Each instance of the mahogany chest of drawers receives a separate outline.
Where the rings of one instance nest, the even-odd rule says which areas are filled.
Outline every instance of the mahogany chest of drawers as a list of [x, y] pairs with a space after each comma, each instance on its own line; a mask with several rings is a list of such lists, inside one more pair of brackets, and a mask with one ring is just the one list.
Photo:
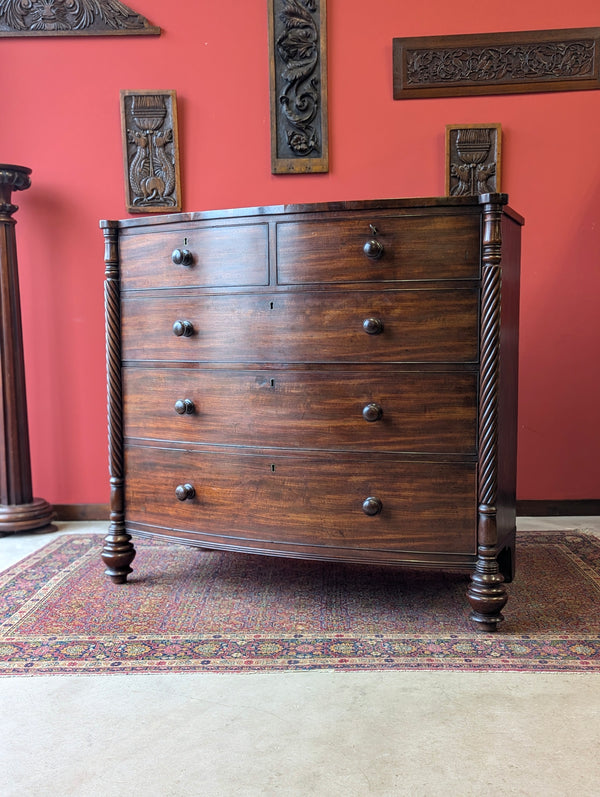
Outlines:
[[135, 552], [130, 535], [150, 535], [201, 547], [292, 557], [465, 570], [472, 574], [468, 594], [476, 627], [493, 631], [500, 622], [514, 565], [520, 216], [507, 207], [505, 194], [475, 198], [434, 198], [351, 202], [228, 210], [101, 222], [105, 238], [107, 350], [111, 495], [111, 521], [102, 556], [114, 582], [126, 581]]

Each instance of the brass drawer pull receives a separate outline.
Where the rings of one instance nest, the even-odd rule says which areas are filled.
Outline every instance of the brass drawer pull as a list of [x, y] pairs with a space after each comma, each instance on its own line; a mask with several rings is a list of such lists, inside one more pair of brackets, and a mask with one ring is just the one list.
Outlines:
[[383, 416], [383, 408], [377, 403], [368, 403], [363, 409], [362, 413], [365, 420], [369, 422], [375, 422], [380, 420]]
[[193, 265], [194, 259], [193, 255], [191, 251], [187, 249], [175, 249], [172, 254], [171, 258], [173, 263], [176, 265], [180, 265], [188, 267]]
[[374, 516], [381, 513], [383, 506], [382, 502], [378, 497], [370, 497], [366, 498], [362, 505], [363, 512], [369, 516]]
[[175, 402], [174, 407], [176, 413], [180, 415], [189, 415], [194, 414], [195, 410], [195, 406], [193, 401], [189, 399], [180, 399]]
[[191, 499], [195, 497], [195, 488], [190, 484], [187, 483], [176, 486], [175, 494], [178, 500], [183, 502], [183, 501]]
[[188, 337], [192, 336], [194, 331], [192, 323], [186, 320], [177, 320], [173, 325], [173, 332], [175, 336], [182, 337]]
[[367, 334], [372, 335], [377, 335], [382, 333], [384, 329], [384, 324], [381, 319], [373, 318], [368, 318], [363, 321], [363, 329]]

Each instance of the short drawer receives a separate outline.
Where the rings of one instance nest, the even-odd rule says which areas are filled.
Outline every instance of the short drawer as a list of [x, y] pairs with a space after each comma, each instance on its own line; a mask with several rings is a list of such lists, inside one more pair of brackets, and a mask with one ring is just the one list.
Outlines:
[[475, 288], [450, 290], [411, 290], [286, 293], [251, 295], [176, 296], [159, 300], [129, 294], [122, 297], [122, 354], [125, 361], [147, 359], [180, 362], [292, 363], [313, 362], [476, 362], [478, 353], [478, 292]]
[[349, 371], [326, 373], [320, 371], [210, 370], [130, 367], [123, 370], [124, 402], [124, 433], [126, 437], [217, 445], [348, 451], [406, 452], [476, 454], [477, 374], [460, 372], [398, 372], [382, 375]]
[[479, 277], [480, 259], [480, 221], [478, 215], [468, 216], [427, 215], [400, 217], [366, 217], [337, 220], [320, 220], [281, 222], [277, 224], [277, 279], [280, 284], [337, 283], [364, 281], [454, 279], [475, 279]]
[[125, 465], [128, 476], [125, 488], [126, 521], [186, 533], [214, 544], [243, 548], [245, 539], [260, 542], [265, 550], [287, 549], [301, 555], [303, 550], [319, 548], [324, 559], [329, 548], [423, 551], [475, 554], [476, 548], [476, 468], [474, 464], [388, 461], [367, 458], [363, 461], [280, 457], [274, 458], [213, 453], [194, 453], [157, 448], [126, 447]]
[[190, 226], [165, 230], [155, 229], [151, 232], [122, 234], [119, 241], [121, 265], [121, 283], [123, 290], [188, 286], [211, 287], [222, 287], [268, 285], [268, 224], [241, 224], [233, 226]]

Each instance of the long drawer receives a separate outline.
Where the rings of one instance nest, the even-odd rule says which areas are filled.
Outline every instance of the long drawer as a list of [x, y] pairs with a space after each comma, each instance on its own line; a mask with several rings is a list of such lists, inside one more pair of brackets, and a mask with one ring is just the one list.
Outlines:
[[[125, 465], [128, 476], [125, 487], [126, 522], [143, 524], [165, 534], [182, 532], [212, 544], [244, 548], [244, 540], [260, 541], [265, 548], [292, 547], [301, 556], [303, 547], [322, 548], [325, 557], [327, 548], [342, 548], [475, 554], [476, 467], [474, 463], [382, 462], [368, 456], [359, 461], [341, 457], [336, 460], [301, 457], [272, 457], [190, 452], [149, 447], [125, 447]], [[379, 507], [378, 514], [365, 513]]]
[[123, 289], [138, 289], [192, 286], [244, 286], [268, 284], [268, 223], [244, 224], [228, 226], [190, 225], [180, 228], [155, 229], [151, 232], [131, 233], [121, 236], [119, 245], [122, 265], [121, 274]]
[[293, 362], [476, 362], [478, 354], [478, 291], [474, 288], [451, 289], [326, 292], [276, 292], [263, 294], [175, 296], [159, 298], [127, 293], [122, 294], [122, 356], [125, 361], [146, 359], [179, 362]]
[[[369, 281], [447, 279], [475, 279], [479, 276], [480, 254], [480, 221], [478, 215], [466, 216], [436, 215], [393, 217], [377, 215], [339, 220], [306, 220], [281, 222], [277, 224], [277, 273], [279, 284], [340, 283], [359, 281]], [[371, 256], [365, 255], [365, 244]]]
[[396, 372], [383, 374], [348, 371], [214, 370], [204, 369], [128, 367], [123, 370], [124, 400], [124, 433], [126, 437], [200, 443], [215, 445], [273, 447], [302, 449], [476, 454], [476, 374], [461, 372]]

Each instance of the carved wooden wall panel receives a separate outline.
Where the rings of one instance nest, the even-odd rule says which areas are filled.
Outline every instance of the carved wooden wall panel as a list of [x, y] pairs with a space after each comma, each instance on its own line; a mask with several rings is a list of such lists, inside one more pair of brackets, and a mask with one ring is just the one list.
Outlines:
[[446, 125], [446, 180], [445, 184], [446, 194], [450, 196], [477, 196], [489, 193], [501, 193], [501, 124], [469, 124], [467, 125]]
[[180, 180], [176, 91], [140, 91], [122, 90], [121, 95], [121, 114], [127, 208], [129, 212], [153, 212], [178, 211], [182, 209]]
[[271, 108], [271, 151], [272, 173], [328, 172], [327, 62], [326, 41], [326, 0], [268, 0], [269, 26]]
[[113, 35], [160, 35], [160, 28], [151, 25], [148, 20], [117, 0], [0, 0], [0, 37], [35, 36]]
[[393, 83], [394, 99], [404, 99], [432, 97], [599, 89], [600, 85], [598, 58], [600, 39], [600, 28], [581, 28], [575, 29], [519, 32], [453, 36], [398, 38], [393, 39]]

